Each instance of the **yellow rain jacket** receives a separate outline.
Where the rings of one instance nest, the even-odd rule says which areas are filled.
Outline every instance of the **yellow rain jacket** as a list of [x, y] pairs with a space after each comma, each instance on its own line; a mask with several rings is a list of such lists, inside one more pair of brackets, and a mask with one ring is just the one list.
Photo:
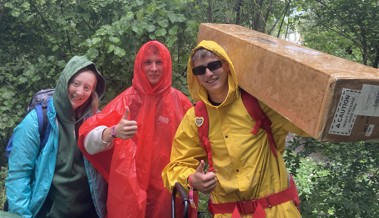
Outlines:
[[[208, 100], [207, 92], [200, 84], [192, 72], [192, 63], [191, 56], [188, 62], [187, 82], [192, 98], [197, 101], [201, 100], [205, 102], [209, 116], [209, 137], [215, 172], [217, 179], [217, 185], [210, 195], [211, 201], [215, 203], [232, 202], [257, 199], [287, 189], [289, 184], [289, 180], [282, 154], [285, 148], [285, 139], [289, 131], [301, 134], [305, 134], [287, 120], [264, 104], [259, 102], [263, 110], [272, 122], [272, 131], [277, 144], [277, 159], [273, 154], [269, 147], [266, 133], [261, 128], [256, 136], [250, 132], [255, 122], [246, 110], [241, 98], [234, 67], [226, 53], [217, 43], [210, 41], [202, 41], [193, 51], [201, 47], [208, 49], [229, 63], [230, 71], [228, 79], [229, 91], [225, 101], [218, 106], [213, 106]], [[174, 137], [170, 163], [165, 167], [162, 173], [164, 184], [167, 189], [172, 190], [174, 185], [178, 181], [185, 187], [189, 187], [187, 179], [197, 168], [200, 160], [207, 161], [207, 156], [199, 141], [198, 128], [195, 124], [195, 112], [193, 106], [185, 115]], [[266, 218], [296, 218], [301, 216], [298, 210], [291, 200], [280, 205], [265, 209]], [[231, 217], [231, 214], [217, 214], [213, 217]], [[242, 216], [252, 218], [252, 214]]]

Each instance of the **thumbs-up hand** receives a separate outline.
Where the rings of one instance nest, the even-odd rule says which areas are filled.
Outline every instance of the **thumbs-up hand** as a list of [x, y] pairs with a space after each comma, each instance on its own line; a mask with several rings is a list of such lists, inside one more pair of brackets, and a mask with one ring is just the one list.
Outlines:
[[122, 119], [124, 119], [128, 120], [129, 118], [130, 110], [128, 106], [126, 106], [124, 115]]
[[217, 178], [214, 172], [205, 172], [205, 163], [202, 159], [194, 174], [190, 175], [190, 185], [195, 189], [196, 189], [205, 194], [207, 194], [214, 190], [216, 186], [217, 180]]
[[126, 108], [125, 112], [123, 116], [115, 127], [114, 134], [117, 138], [126, 139], [132, 138], [136, 133], [138, 128], [137, 127], [137, 122], [133, 120], [129, 120], [130, 109], [127, 105]]

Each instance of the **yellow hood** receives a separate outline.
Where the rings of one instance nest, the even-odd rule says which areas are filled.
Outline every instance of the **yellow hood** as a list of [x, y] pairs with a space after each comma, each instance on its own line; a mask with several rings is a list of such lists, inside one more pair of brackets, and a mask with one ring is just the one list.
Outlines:
[[[201, 86], [196, 76], [193, 75], [192, 68], [192, 57], [196, 50], [200, 48], [204, 48], [215, 53], [219, 57], [227, 62], [228, 62], [230, 70], [228, 78], [229, 90], [228, 95], [226, 99], [229, 99], [230, 94], [235, 94], [238, 90], [238, 84], [234, 66], [231, 60], [228, 56], [224, 49], [218, 44], [216, 42], [212, 41], [203, 40], [193, 49], [188, 61], [187, 68], [187, 80], [188, 88], [192, 98], [196, 101], [201, 100], [209, 104], [207, 91]], [[232, 95], [235, 96], [237, 95]]]

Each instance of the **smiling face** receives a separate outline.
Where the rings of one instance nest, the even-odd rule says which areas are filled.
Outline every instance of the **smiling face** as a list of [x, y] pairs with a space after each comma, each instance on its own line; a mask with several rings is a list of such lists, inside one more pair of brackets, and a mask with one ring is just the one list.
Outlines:
[[[200, 75], [196, 75], [199, 82], [208, 92], [209, 96], [211, 100], [217, 103], [222, 103], [225, 99], [227, 95], [228, 91], [228, 79], [229, 67], [227, 63], [214, 55], [208, 56], [193, 60], [193, 65], [192, 69], [198, 68], [202, 66], [206, 67], [204, 74]], [[221, 67], [212, 71], [208, 68], [217, 68], [215, 65], [216, 61], [221, 61], [222, 65]]]
[[151, 47], [146, 53], [142, 61], [142, 69], [145, 74], [146, 77], [149, 82], [153, 87], [158, 84], [162, 77], [162, 75], [164, 71], [164, 66], [163, 61], [161, 57], [157, 48], [153, 47]]
[[94, 72], [90, 70], [85, 70], [83, 71], [78, 73], [70, 80], [68, 90], [68, 96], [74, 110], [75, 110], [86, 102], [91, 95], [94, 90], [96, 86], [96, 76]]

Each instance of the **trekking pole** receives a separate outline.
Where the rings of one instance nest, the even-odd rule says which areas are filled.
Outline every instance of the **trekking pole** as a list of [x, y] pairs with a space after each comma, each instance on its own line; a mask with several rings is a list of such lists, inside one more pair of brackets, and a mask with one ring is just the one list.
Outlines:
[[172, 218], [175, 218], [175, 205], [176, 193], [179, 192], [180, 197], [184, 206], [184, 210], [183, 215], [184, 218], [188, 218], [189, 206], [189, 202], [188, 195], [186, 191], [183, 187], [179, 182], [176, 182], [172, 192], [171, 205]]

